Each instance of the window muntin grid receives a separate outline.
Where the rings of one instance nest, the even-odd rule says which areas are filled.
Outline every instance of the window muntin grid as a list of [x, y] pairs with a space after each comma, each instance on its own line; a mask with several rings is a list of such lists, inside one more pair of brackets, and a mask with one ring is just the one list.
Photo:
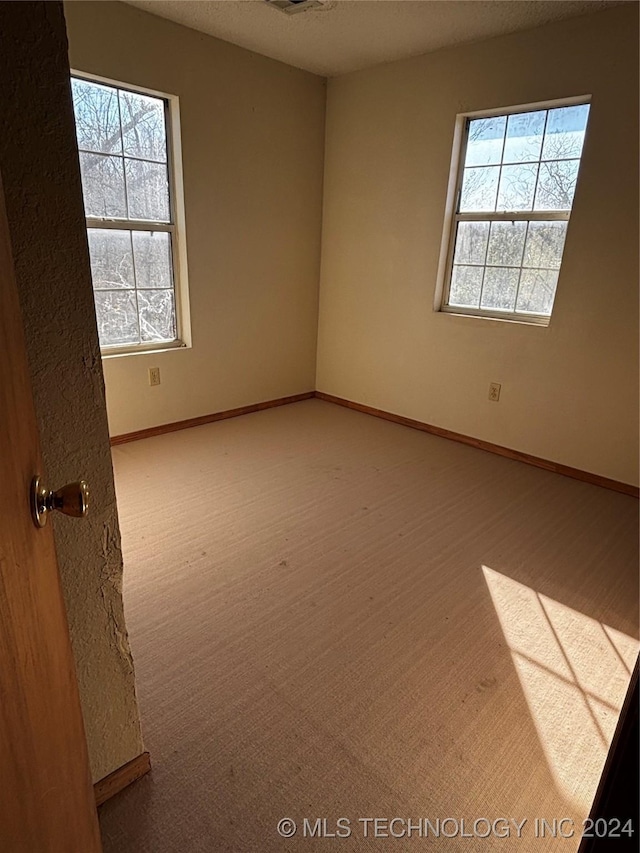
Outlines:
[[456, 187], [456, 205], [451, 230], [444, 310], [547, 323], [552, 311], [568, 223], [572, 206], [589, 111], [589, 103], [573, 103], [532, 110], [466, 119], [461, 164]]
[[175, 226], [172, 201], [168, 124], [169, 111], [166, 99], [119, 86], [73, 76], [72, 86], [98, 327], [101, 347], [105, 349], [142, 348], [178, 343], [175, 286]]

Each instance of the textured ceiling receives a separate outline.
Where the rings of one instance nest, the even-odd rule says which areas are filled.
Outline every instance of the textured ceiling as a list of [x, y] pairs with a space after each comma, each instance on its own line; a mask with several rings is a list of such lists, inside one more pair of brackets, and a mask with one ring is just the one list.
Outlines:
[[130, 5], [300, 68], [325, 76], [332, 76], [461, 43], [474, 41], [539, 25], [553, 20], [585, 13], [616, 4], [610, 0], [486, 0], [330, 0], [320, 8], [292, 15], [284, 14], [260, 0], [130, 0]]

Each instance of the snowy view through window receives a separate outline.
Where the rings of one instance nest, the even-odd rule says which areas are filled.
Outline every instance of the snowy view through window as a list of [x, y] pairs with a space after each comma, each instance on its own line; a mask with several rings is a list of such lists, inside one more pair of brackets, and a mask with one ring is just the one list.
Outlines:
[[551, 315], [570, 213], [572, 206], [589, 111], [589, 104], [575, 105], [468, 120], [464, 165], [460, 179], [450, 282], [447, 305], [454, 309], [465, 309], [493, 315], [519, 315], [547, 318]]
[[177, 340], [172, 253], [173, 227], [171, 213], [167, 150], [166, 104], [163, 99], [79, 78], [72, 78], [72, 89], [98, 328], [101, 347], [132, 347]]

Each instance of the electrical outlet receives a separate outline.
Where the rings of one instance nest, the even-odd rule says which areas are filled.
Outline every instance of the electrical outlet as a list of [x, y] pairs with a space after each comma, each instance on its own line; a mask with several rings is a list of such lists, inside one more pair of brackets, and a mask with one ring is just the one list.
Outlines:
[[160, 371], [159, 367], [149, 368], [149, 382], [150, 386], [156, 386], [160, 385], [161, 381], [160, 376]]
[[498, 402], [500, 397], [501, 384], [493, 382], [494, 383], [490, 383], [489, 390], [488, 399], [491, 401]]

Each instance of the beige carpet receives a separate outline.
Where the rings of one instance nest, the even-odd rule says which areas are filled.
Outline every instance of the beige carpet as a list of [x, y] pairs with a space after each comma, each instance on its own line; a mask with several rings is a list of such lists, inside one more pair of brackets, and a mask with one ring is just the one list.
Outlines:
[[[117, 447], [114, 456], [125, 559], [125, 601], [147, 748], [152, 754], [153, 772], [100, 809], [105, 853], [318, 850], [416, 851], [432, 844], [444, 851], [575, 851], [637, 652], [638, 501], [630, 498], [316, 400], [309, 401]], [[536, 837], [536, 819], [576, 821], [574, 838]], [[297, 821], [297, 833], [289, 840], [279, 837], [276, 825], [284, 816]], [[502, 818], [526, 821], [517, 840], [515, 827], [497, 823], [486, 840], [487, 823]], [[345, 838], [309, 837], [309, 830], [335, 832], [337, 819]], [[367, 822], [367, 818], [400, 819], [391, 824]]]

